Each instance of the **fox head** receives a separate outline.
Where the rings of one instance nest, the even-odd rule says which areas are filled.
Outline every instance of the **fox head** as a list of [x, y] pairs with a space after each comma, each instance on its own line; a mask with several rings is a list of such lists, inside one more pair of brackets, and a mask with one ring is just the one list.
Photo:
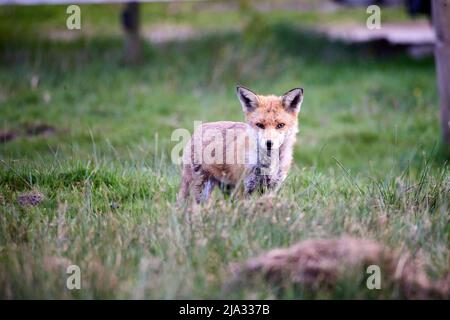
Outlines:
[[293, 89], [280, 96], [261, 96], [246, 88], [241, 86], [237, 86], [237, 94], [243, 109], [247, 123], [254, 131], [257, 138], [258, 148], [269, 151], [278, 149], [282, 145], [286, 138], [297, 133], [298, 129], [298, 121], [297, 116], [300, 110], [303, 99], [303, 88], [297, 88]]

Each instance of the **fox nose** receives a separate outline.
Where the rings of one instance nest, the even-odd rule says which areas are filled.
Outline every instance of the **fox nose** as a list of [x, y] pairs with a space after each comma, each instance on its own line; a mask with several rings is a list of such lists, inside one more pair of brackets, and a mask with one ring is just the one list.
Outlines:
[[267, 140], [266, 143], [267, 149], [270, 150], [272, 148], [273, 144], [274, 143], [270, 140]]

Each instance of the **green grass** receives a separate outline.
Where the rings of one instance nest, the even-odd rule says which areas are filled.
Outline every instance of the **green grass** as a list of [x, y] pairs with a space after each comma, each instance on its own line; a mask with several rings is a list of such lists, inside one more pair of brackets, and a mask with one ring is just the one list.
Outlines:
[[[449, 182], [448, 166], [439, 150], [439, 127], [434, 65], [432, 57], [417, 61], [400, 54], [380, 58], [365, 48], [356, 48], [332, 42], [306, 31], [303, 27], [326, 21], [358, 20], [365, 13], [355, 10], [326, 14], [285, 12], [249, 14], [241, 12], [210, 12], [184, 7], [172, 13], [166, 5], [144, 5], [143, 23], [145, 28], [163, 22], [186, 24], [208, 31], [202, 37], [155, 45], [144, 43], [144, 63], [133, 68], [122, 63], [122, 39], [117, 21], [118, 6], [82, 6], [82, 16], [92, 34], [70, 41], [54, 41], [45, 37], [48, 30], [65, 28], [64, 7], [0, 7], [0, 129], [17, 131], [18, 138], [0, 145], [0, 268], [0, 298], [274, 298], [270, 288], [223, 293], [229, 263], [243, 261], [271, 248], [287, 246], [307, 238], [326, 238], [346, 234], [377, 240], [397, 250], [411, 252], [425, 262], [432, 276], [443, 277], [449, 269], [450, 227], [448, 205]], [[300, 118], [300, 130], [294, 165], [286, 183], [277, 196], [233, 202], [216, 193], [212, 202], [194, 213], [175, 207], [175, 201], [179, 180], [179, 168], [170, 162], [170, 152], [175, 143], [169, 138], [175, 128], [193, 129], [193, 121], [241, 120], [243, 116], [234, 92], [236, 83], [244, 84], [258, 92], [279, 94], [301, 85], [306, 91]], [[350, 298], [373, 297], [373, 293], [349, 282], [330, 293], [287, 293], [280, 298]], [[72, 263], [81, 267], [83, 290], [67, 291], [65, 267]], [[21, 207], [17, 201], [18, 194], [32, 190], [42, 192], [46, 199], [36, 207]], [[56, 133], [45, 136], [26, 136], [26, 127], [38, 123], [46, 123], [56, 127]], [[383, 291], [377, 297], [398, 298], [398, 292]], [[394, 14], [389, 10], [385, 15], [393, 20]]]

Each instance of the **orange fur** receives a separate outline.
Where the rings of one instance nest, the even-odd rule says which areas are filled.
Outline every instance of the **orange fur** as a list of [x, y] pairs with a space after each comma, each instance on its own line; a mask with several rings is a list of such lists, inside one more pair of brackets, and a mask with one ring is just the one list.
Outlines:
[[[180, 200], [186, 199], [191, 192], [198, 203], [208, 199], [214, 187], [218, 185], [225, 189], [232, 189], [243, 181], [247, 194], [258, 188], [265, 187], [276, 190], [286, 177], [292, 160], [292, 153], [298, 130], [298, 122], [297, 117], [303, 97], [303, 89], [294, 89], [280, 97], [272, 95], [268, 96], [258, 95], [243, 87], [238, 87], [238, 95], [244, 111], [246, 123], [225, 121], [205, 123], [196, 129], [191, 139], [184, 148], [182, 180], [179, 195]], [[277, 156], [276, 166], [272, 160]], [[267, 169], [266, 173], [261, 173], [261, 169]], [[263, 165], [265, 160], [269, 165]]]

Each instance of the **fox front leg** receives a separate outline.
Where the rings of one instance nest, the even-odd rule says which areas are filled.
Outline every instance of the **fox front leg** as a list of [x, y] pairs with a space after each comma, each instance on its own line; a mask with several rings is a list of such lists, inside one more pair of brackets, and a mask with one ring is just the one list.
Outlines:
[[216, 182], [214, 179], [210, 178], [207, 180], [206, 180], [203, 186], [203, 190], [202, 191], [199, 199], [199, 203], [204, 203], [208, 201], [211, 196], [211, 194], [216, 184]]

